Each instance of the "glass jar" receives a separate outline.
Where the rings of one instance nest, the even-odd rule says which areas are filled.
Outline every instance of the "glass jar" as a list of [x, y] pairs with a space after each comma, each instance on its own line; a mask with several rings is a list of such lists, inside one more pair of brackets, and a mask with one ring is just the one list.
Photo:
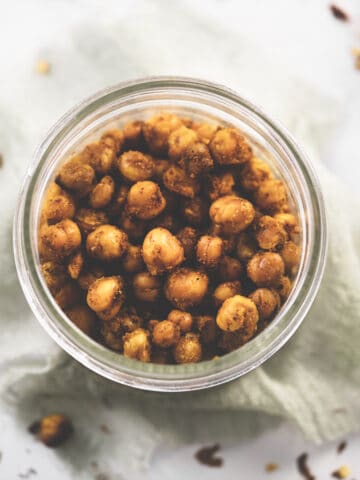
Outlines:
[[[325, 264], [326, 246], [326, 223], [323, 201], [318, 182], [304, 153], [285, 129], [268, 117], [254, 105], [227, 88], [201, 80], [173, 77], [158, 77], [123, 83], [100, 92], [82, 102], [62, 117], [50, 131], [38, 150], [26, 176], [19, 198], [14, 225], [14, 252], [17, 270], [24, 293], [35, 315], [44, 328], [63, 349], [88, 368], [113, 381], [139, 388], [156, 391], [182, 391], [208, 388], [237, 378], [256, 368], [278, 351], [295, 332], [309, 310], [320, 284]], [[195, 364], [173, 365], [150, 364], [127, 358], [107, 349], [84, 334], [70, 321], [55, 302], [46, 285], [40, 269], [38, 241], [39, 214], [44, 193], [60, 164], [92, 140], [97, 139], [103, 131], [114, 126], [120, 126], [129, 120], [147, 117], [158, 110], [169, 111], [199, 120], [232, 124], [245, 132], [250, 140], [255, 152], [261, 153], [276, 174], [288, 187], [291, 206], [297, 211], [301, 226], [301, 261], [291, 294], [272, 323], [255, 338], [237, 350], [227, 354], [215, 361], [205, 361]]]

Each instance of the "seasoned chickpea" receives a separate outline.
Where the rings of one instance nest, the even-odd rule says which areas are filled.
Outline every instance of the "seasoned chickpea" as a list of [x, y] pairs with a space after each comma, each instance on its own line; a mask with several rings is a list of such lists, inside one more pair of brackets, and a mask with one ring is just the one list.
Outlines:
[[252, 150], [245, 137], [240, 132], [233, 128], [223, 128], [217, 131], [211, 140], [209, 146], [213, 157], [218, 164], [225, 165], [231, 165], [242, 164], [250, 160], [252, 156]]
[[226, 195], [228, 196], [221, 197], [212, 203], [210, 210], [210, 217], [215, 224], [220, 226], [224, 234], [236, 234], [246, 229], [252, 222], [255, 216], [255, 211], [253, 205], [248, 200], [232, 195]]
[[127, 235], [134, 240], [138, 240], [143, 238], [145, 234], [147, 224], [143, 221], [132, 218], [124, 211], [121, 216], [120, 221], [120, 225]]
[[229, 256], [224, 256], [220, 261], [218, 265], [218, 274], [220, 279], [225, 282], [237, 281], [243, 273], [243, 268], [239, 260]]
[[175, 161], [182, 157], [186, 149], [197, 141], [198, 137], [195, 131], [183, 125], [178, 128], [170, 133], [168, 140], [168, 153], [170, 160]]
[[217, 286], [213, 293], [214, 302], [217, 307], [221, 306], [225, 300], [234, 296], [241, 293], [241, 283], [238, 281], [232, 281], [230, 282], [226, 282], [221, 284]]
[[98, 175], [104, 175], [108, 174], [111, 170], [115, 161], [117, 152], [117, 147], [120, 141], [109, 135], [109, 132], [108, 135], [98, 142], [94, 142], [85, 147], [81, 155], [85, 162], [91, 166], [95, 171]]
[[149, 332], [141, 328], [135, 330], [124, 335], [123, 340], [123, 352], [125, 357], [127, 357], [139, 360], [143, 362], [149, 362], [151, 357], [151, 351], [150, 338]]
[[189, 224], [197, 226], [206, 224], [209, 219], [209, 206], [206, 201], [199, 197], [197, 197], [190, 199], [186, 199], [183, 204], [182, 212], [185, 219]]
[[211, 268], [216, 266], [219, 262], [223, 254], [223, 241], [220, 237], [205, 235], [199, 238], [196, 249], [196, 254], [198, 262], [206, 266]]
[[186, 259], [187, 259], [191, 258], [194, 254], [198, 235], [195, 229], [191, 227], [185, 227], [179, 231], [176, 236], [180, 242], [184, 250], [184, 254]]
[[196, 142], [189, 145], [187, 147], [182, 153], [179, 163], [182, 168], [183, 168], [190, 178], [196, 178], [200, 175], [212, 169], [214, 165], [213, 159], [212, 159], [208, 148], [205, 144], [200, 142]]
[[194, 317], [194, 321], [199, 334], [200, 341], [202, 345], [208, 345], [213, 343], [216, 341], [218, 334], [218, 330], [216, 322], [214, 317], [206, 315], [201, 315], [203, 316], [198, 316]]
[[255, 240], [251, 234], [247, 232], [242, 232], [238, 237], [236, 248], [236, 252], [237, 258], [243, 262], [246, 262], [255, 255], [258, 249]]
[[300, 258], [300, 250], [298, 246], [292, 241], [286, 241], [279, 252], [284, 262], [286, 271], [292, 274], [294, 274], [299, 264]]
[[278, 283], [275, 288], [280, 295], [280, 297], [284, 300], [289, 296], [291, 289], [291, 282], [290, 278], [286, 276], [282, 276], [278, 282]]
[[254, 195], [254, 199], [260, 209], [272, 212], [280, 210], [285, 204], [287, 199], [287, 195], [285, 187], [281, 180], [273, 179], [269, 179], [262, 182], [257, 190]]
[[174, 350], [174, 356], [176, 363], [180, 364], [187, 363], [192, 363], [197, 362], [201, 360], [202, 352], [202, 347], [197, 334], [188, 332], [182, 337], [180, 339]]
[[113, 196], [114, 195], [115, 185], [114, 181], [111, 176], [104, 176], [95, 186], [89, 195], [89, 204], [92, 208], [96, 209], [100, 209], [105, 207], [110, 203]]
[[147, 144], [151, 152], [158, 155], [163, 155], [167, 153], [168, 149], [168, 144], [170, 133], [181, 126], [182, 122], [176, 115], [168, 113], [163, 113], [154, 116], [144, 122], [143, 129], [143, 133]]
[[291, 239], [293, 239], [297, 237], [297, 236], [300, 232], [299, 224], [297, 219], [294, 214], [288, 213], [278, 213], [274, 215], [274, 218], [281, 223], [283, 227], [286, 231]]
[[124, 138], [125, 146], [124, 144], [125, 149], [143, 148], [144, 143], [143, 128], [144, 122], [140, 120], [136, 120], [127, 123], [123, 129]]
[[69, 255], [77, 249], [78, 249], [81, 243], [81, 234], [79, 228], [76, 223], [69, 219], [65, 219], [55, 224], [46, 227], [44, 226], [41, 231], [41, 239], [44, 244], [44, 246], [58, 258], [63, 258]]
[[210, 200], [214, 201], [223, 196], [234, 195], [234, 191], [235, 183], [234, 175], [230, 172], [223, 172], [225, 173], [220, 173], [208, 176], [208, 188], [207, 193], [210, 199]]
[[271, 170], [267, 164], [261, 160], [255, 157], [253, 157], [249, 162], [245, 164], [241, 172], [240, 177], [240, 184], [243, 189], [250, 192], [254, 191], [258, 189], [261, 183], [270, 178], [271, 178]]
[[166, 282], [165, 291], [166, 298], [176, 307], [181, 310], [185, 310], [201, 303], [207, 292], [209, 281], [208, 277], [204, 272], [188, 269], [190, 268], [180, 268], [170, 274]]
[[185, 197], [192, 198], [198, 193], [199, 189], [199, 184], [193, 179], [188, 176], [184, 170], [179, 167], [175, 166], [171, 166], [163, 175], [163, 182], [166, 188], [172, 192]]
[[120, 152], [123, 146], [124, 142], [124, 133], [122, 130], [114, 128], [105, 132], [100, 139], [104, 142], [103, 143], [109, 146], [114, 148], [115, 152], [116, 153]]
[[200, 124], [193, 126], [193, 128], [196, 132], [198, 136], [200, 141], [208, 145], [215, 134], [219, 129], [220, 128], [216, 125], [205, 123], [200, 123]]
[[73, 426], [69, 418], [61, 414], [51, 414], [44, 417], [30, 425], [29, 429], [31, 433], [35, 434], [42, 443], [49, 447], [57, 447], [61, 445], [69, 439], [73, 432]]
[[66, 314], [75, 325], [88, 336], [94, 336], [96, 329], [97, 318], [94, 312], [85, 305], [77, 305], [70, 308], [65, 311]]
[[270, 252], [265, 252], [261, 253], [258, 253], [251, 258], [247, 266], [247, 276], [258, 286], [273, 286], [277, 285], [280, 279], [284, 274], [285, 268], [283, 259], [278, 253]]
[[268, 215], [264, 215], [259, 218], [255, 223], [255, 237], [257, 241], [260, 248], [266, 250], [270, 250], [275, 249], [280, 247], [284, 244], [287, 239], [287, 234], [280, 222]]
[[133, 291], [136, 298], [141, 301], [148, 302], [156, 302], [159, 298], [161, 294], [161, 283], [160, 279], [152, 275], [148, 272], [140, 272], [134, 276], [133, 281]]
[[184, 258], [184, 250], [179, 240], [167, 230], [161, 227], [151, 230], [145, 237], [142, 249], [143, 257], [145, 263], [149, 271], [153, 275], [158, 275], [166, 271], [170, 271], [183, 262]]
[[74, 193], [80, 197], [86, 196], [92, 189], [95, 181], [95, 170], [89, 165], [82, 162], [80, 158], [76, 156], [62, 166], [57, 177], [57, 181], [60, 185]]
[[154, 344], [159, 347], [164, 348], [168, 348], [177, 344], [180, 338], [180, 327], [175, 323], [168, 320], [164, 320], [157, 323], [154, 328], [152, 334], [152, 339]]
[[255, 304], [257, 308], [259, 315], [259, 320], [266, 320], [272, 317], [279, 308], [281, 304], [279, 294], [273, 289], [263, 288], [259, 288], [249, 295], [249, 297]]
[[[127, 196], [129, 191], [129, 186], [125, 185], [121, 185], [115, 193], [111, 202], [106, 208], [106, 211], [110, 217], [118, 216], [122, 213], [127, 200]], [[106, 221], [102, 223], [108, 223], [110, 222]]]
[[225, 300], [218, 312], [216, 319], [217, 324], [221, 330], [233, 332], [241, 329], [248, 334], [256, 332], [259, 315], [255, 303], [249, 298], [240, 295], [236, 295]]
[[58, 289], [54, 296], [55, 301], [60, 307], [60, 308], [64, 310], [72, 307], [80, 302], [81, 298], [81, 292], [77, 284], [74, 282], [69, 281], [62, 286]]
[[59, 263], [55, 261], [48, 261], [41, 264], [41, 269], [47, 285], [50, 291], [54, 294], [65, 284], [67, 280], [67, 276], [66, 269], [63, 263]]
[[81, 289], [87, 291], [90, 286], [93, 282], [99, 278], [104, 276], [104, 271], [101, 267], [93, 265], [89, 266], [87, 266], [83, 267], [81, 272], [77, 280], [79, 285]]
[[193, 324], [193, 320], [192, 316], [189, 312], [185, 312], [180, 310], [172, 310], [168, 315], [167, 319], [171, 322], [172, 322], [179, 326], [181, 333], [185, 333], [190, 331], [192, 328]]
[[86, 248], [89, 255], [94, 258], [105, 261], [112, 261], [121, 258], [128, 246], [128, 238], [126, 233], [113, 225], [101, 225], [88, 235], [86, 242]]
[[79, 227], [82, 234], [86, 236], [93, 231], [98, 227], [104, 224], [108, 224], [109, 220], [107, 215], [104, 212], [86, 208], [80, 208], [76, 213], [74, 219]]
[[78, 251], [71, 255], [68, 260], [67, 265], [67, 270], [70, 277], [75, 280], [78, 279], [79, 276], [82, 270], [84, 263], [84, 257], [82, 252]]
[[50, 224], [56, 223], [60, 221], [68, 218], [69, 219], [73, 218], [75, 211], [75, 203], [73, 197], [54, 182], [50, 186], [46, 194], [42, 212], [42, 218]]
[[145, 266], [142, 255], [142, 250], [141, 246], [136, 245], [129, 245], [126, 252], [123, 256], [121, 261], [122, 267], [127, 273], [137, 273], [144, 270]]
[[89, 287], [87, 295], [87, 304], [102, 320], [107, 321], [114, 317], [120, 310], [124, 301], [124, 282], [120, 276], [111, 276], [109, 277], [102, 277], [94, 281]]
[[134, 216], [141, 220], [149, 220], [154, 218], [160, 214], [165, 209], [166, 201], [158, 185], [151, 181], [142, 181], [134, 184], [131, 188], [128, 195], [128, 201], [127, 206], [129, 214]]
[[155, 163], [150, 155], [146, 155], [138, 151], [127, 151], [122, 154], [117, 161], [117, 166], [121, 174], [127, 181], [134, 182], [143, 181], [148, 179], [152, 177], [154, 173], [155, 169]]

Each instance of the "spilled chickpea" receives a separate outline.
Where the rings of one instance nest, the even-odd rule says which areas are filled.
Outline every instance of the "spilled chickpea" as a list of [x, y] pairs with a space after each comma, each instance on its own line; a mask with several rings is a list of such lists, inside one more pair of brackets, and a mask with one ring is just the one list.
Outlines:
[[43, 276], [55, 300], [75, 325], [86, 334], [114, 351], [139, 361], [166, 364], [181, 364], [213, 359], [240, 347], [259, 333], [274, 319], [290, 292], [300, 259], [300, 224], [289, 206], [286, 187], [282, 181], [274, 177], [270, 168], [253, 150], [247, 137], [237, 129], [193, 121], [170, 113], [160, 113], [148, 119], [130, 122], [119, 129], [107, 130], [99, 140], [91, 143], [61, 166], [44, 198], [39, 230], [39, 251]]

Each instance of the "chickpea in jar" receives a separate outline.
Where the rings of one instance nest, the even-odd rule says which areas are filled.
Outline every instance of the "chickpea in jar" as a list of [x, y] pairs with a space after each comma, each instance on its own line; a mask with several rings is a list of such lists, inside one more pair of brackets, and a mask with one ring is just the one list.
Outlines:
[[240, 184], [243, 189], [249, 192], [256, 191], [260, 187], [261, 183], [268, 179], [272, 177], [271, 170], [267, 164], [258, 158], [254, 157], [250, 161], [246, 163], [241, 171], [240, 176]]
[[186, 199], [183, 203], [182, 210], [182, 214], [186, 222], [191, 225], [195, 226], [199, 226], [203, 225], [207, 223], [209, 219], [209, 206], [206, 201], [199, 197], [194, 197], [196, 198]]
[[166, 201], [158, 185], [151, 181], [139, 181], [133, 185], [130, 189], [127, 200], [127, 210], [129, 214], [141, 220], [150, 220], [162, 213], [166, 205]]
[[111, 201], [114, 194], [115, 189], [115, 185], [114, 181], [110, 175], [103, 177], [95, 186], [92, 190], [89, 195], [89, 204], [92, 208], [97, 209], [101, 209], [108, 205]]
[[269, 179], [262, 182], [259, 187], [254, 194], [254, 199], [258, 207], [266, 211], [275, 212], [280, 210], [286, 204], [287, 198], [287, 194], [285, 186], [281, 180], [273, 179]]
[[180, 242], [184, 250], [184, 255], [186, 259], [189, 259], [194, 255], [195, 251], [195, 247], [197, 242], [198, 234], [196, 230], [194, 228], [190, 227], [185, 227], [179, 231], [178, 232], [176, 236], [177, 238]]
[[143, 362], [150, 362], [151, 356], [151, 346], [150, 342], [149, 333], [145, 330], [141, 328], [137, 329], [124, 335], [123, 340], [123, 352], [125, 357], [127, 357], [139, 360]]
[[223, 240], [219, 237], [206, 235], [202, 235], [197, 244], [196, 250], [196, 254], [198, 262], [210, 268], [215, 267], [219, 262], [223, 254]]
[[246, 229], [252, 222], [255, 216], [255, 211], [253, 205], [247, 200], [237, 196], [232, 195], [228, 195], [215, 200], [210, 207], [210, 217], [214, 224], [219, 226], [224, 234], [237, 234]]
[[127, 249], [121, 260], [121, 265], [125, 272], [133, 274], [143, 271], [145, 267], [142, 254], [142, 247], [139, 245], [133, 245], [129, 244]]
[[94, 258], [105, 261], [112, 261], [121, 258], [128, 246], [128, 235], [120, 229], [112, 225], [102, 225], [89, 234], [86, 241], [86, 248], [89, 255]]
[[86, 305], [81, 305], [79, 304], [65, 310], [66, 314], [75, 325], [83, 332], [90, 337], [95, 335], [96, 329], [97, 319], [95, 313]]
[[190, 332], [182, 336], [176, 346], [174, 350], [174, 356], [176, 363], [180, 364], [189, 363], [193, 363], [197, 362], [201, 360], [202, 352], [202, 347], [198, 335], [194, 333]]
[[240, 132], [233, 128], [222, 128], [215, 133], [210, 142], [209, 147], [212, 155], [216, 162], [221, 165], [234, 165], [246, 163], [252, 158], [252, 150], [245, 137]]
[[184, 170], [174, 165], [164, 172], [163, 177], [163, 182], [166, 188], [170, 191], [182, 196], [190, 198], [194, 198], [198, 192], [200, 187], [198, 182], [188, 176]]
[[169, 320], [164, 320], [157, 323], [154, 328], [152, 334], [152, 339], [154, 344], [159, 347], [164, 348], [168, 348], [173, 346], [177, 344], [180, 338], [180, 327], [175, 323]]
[[185, 333], [190, 331], [192, 329], [193, 323], [193, 319], [191, 313], [175, 309], [170, 311], [167, 318], [169, 321], [174, 323], [179, 326], [180, 330], [181, 333]]
[[164, 155], [168, 153], [169, 137], [172, 132], [182, 126], [182, 121], [176, 115], [169, 113], [160, 113], [162, 114], [155, 115], [144, 122], [143, 127], [143, 132], [147, 145], [152, 153], [158, 155]]
[[285, 267], [283, 259], [278, 253], [272, 252], [261, 252], [253, 256], [248, 263], [247, 270], [248, 277], [258, 286], [276, 286], [279, 282], [285, 271]]
[[142, 153], [137, 151], [127, 151], [122, 154], [117, 161], [117, 166], [120, 173], [127, 181], [131, 182], [135, 182], [142, 181], [150, 179], [153, 175], [155, 170], [155, 164], [151, 156]]
[[60, 185], [80, 197], [86, 196], [93, 188], [95, 181], [95, 171], [91, 166], [81, 161], [78, 157], [75, 157], [63, 165], [60, 170], [56, 179]]
[[177, 129], [172, 131], [169, 136], [168, 141], [168, 153], [170, 160], [175, 161], [181, 158], [188, 147], [195, 143], [199, 139], [195, 131], [183, 125]]
[[207, 293], [209, 282], [208, 276], [205, 273], [198, 270], [192, 270], [188, 268], [179, 268], [170, 274], [165, 285], [165, 296], [175, 307], [181, 310], [185, 310], [201, 303]]
[[144, 122], [140, 120], [136, 120], [127, 123], [123, 128], [124, 142], [124, 149], [130, 149], [143, 148], [144, 144], [144, 140], [143, 129]]
[[101, 277], [93, 282], [90, 286], [87, 295], [87, 305], [104, 321], [109, 320], [119, 312], [124, 302], [124, 282], [120, 276], [111, 276], [109, 277]]
[[68, 256], [81, 246], [81, 234], [79, 228], [75, 222], [69, 219], [65, 219], [55, 224], [47, 226], [43, 226], [40, 233], [40, 236], [45, 248], [49, 250], [54, 256], [60, 259]]
[[134, 276], [133, 281], [133, 292], [136, 298], [141, 301], [146, 302], [154, 302], [158, 300], [161, 294], [161, 283], [160, 279], [152, 275], [148, 272], [140, 272]]
[[142, 251], [144, 261], [149, 271], [153, 275], [158, 275], [166, 271], [170, 271], [183, 262], [184, 258], [184, 250], [178, 239], [167, 230], [163, 228], [155, 228], [147, 234], [144, 240]]
[[86, 236], [97, 228], [104, 224], [108, 224], [109, 222], [108, 216], [102, 211], [86, 208], [79, 208], [76, 213], [74, 219], [83, 235]]
[[196, 142], [188, 145], [187, 147], [182, 153], [179, 164], [183, 168], [190, 178], [196, 178], [212, 169], [214, 165], [214, 163], [208, 148], [205, 144], [200, 142]]
[[43, 219], [50, 224], [57, 223], [65, 219], [72, 219], [74, 216], [76, 208], [75, 202], [72, 196], [58, 185], [54, 183], [48, 189], [44, 203], [42, 214]]
[[280, 297], [276, 290], [267, 288], [259, 288], [252, 292], [249, 296], [256, 306], [258, 311], [260, 320], [267, 320], [273, 316], [280, 307]]
[[224, 256], [220, 261], [218, 265], [218, 269], [217, 269], [220, 280], [225, 282], [232, 281], [237, 281], [241, 277], [243, 273], [243, 269], [242, 265], [238, 259], [228, 256]]
[[257, 241], [260, 248], [264, 250], [270, 250], [277, 249], [283, 245], [287, 239], [287, 234], [280, 222], [279, 222], [274, 218], [268, 215], [261, 216], [256, 222], [254, 227], [255, 231], [255, 237]]
[[258, 311], [254, 302], [248, 298], [240, 295], [236, 295], [225, 300], [217, 313], [216, 322], [220, 329], [224, 331], [234, 332], [241, 329], [252, 335], [255, 334], [259, 317]]
[[215, 289], [212, 295], [215, 304], [218, 308], [223, 304], [225, 300], [234, 296], [241, 293], [241, 281], [231, 281], [229, 282], [225, 282], [218, 285]]

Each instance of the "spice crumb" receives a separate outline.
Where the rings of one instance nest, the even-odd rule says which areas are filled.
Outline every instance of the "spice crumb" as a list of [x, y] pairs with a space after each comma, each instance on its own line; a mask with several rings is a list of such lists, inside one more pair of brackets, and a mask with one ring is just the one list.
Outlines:
[[278, 470], [279, 466], [278, 464], [273, 462], [270, 462], [266, 464], [265, 468], [266, 472], [270, 472], [268, 473]]
[[35, 68], [37, 73], [42, 74], [40, 75], [45, 75], [51, 72], [51, 66], [50, 64], [47, 60], [41, 59], [37, 62], [37, 63]]
[[330, 9], [334, 17], [339, 20], [344, 22], [349, 21], [349, 17], [347, 13], [342, 9], [334, 4], [332, 4], [331, 6], [330, 4]]
[[204, 447], [200, 449], [195, 453], [195, 457], [201, 464], [206, 465], [210, 467], [220, 467], [223, 465], [223, 461], [222, 457], [214, 456], [216, 452], [218, 452], [220, 448], [220, 444], [216, 444], [208, 447]]
[[333, 472], [332, 475], [334, 478], [341, 479], [347, 479], [350, 474], [350, 470], [348, 466], [343, 465]]
[[338, 446], [337, 448], [337, 452], [338, 454], [342, 453], [347, 446], [347, 442], [346, 441], [342, 441]]
[[312, 474], [307, 464], [308, 454], [306, 453], [302, 453], [297, 459], [297, 467], [300, 474], [307, 480], [315, 480], [316, 477]]

